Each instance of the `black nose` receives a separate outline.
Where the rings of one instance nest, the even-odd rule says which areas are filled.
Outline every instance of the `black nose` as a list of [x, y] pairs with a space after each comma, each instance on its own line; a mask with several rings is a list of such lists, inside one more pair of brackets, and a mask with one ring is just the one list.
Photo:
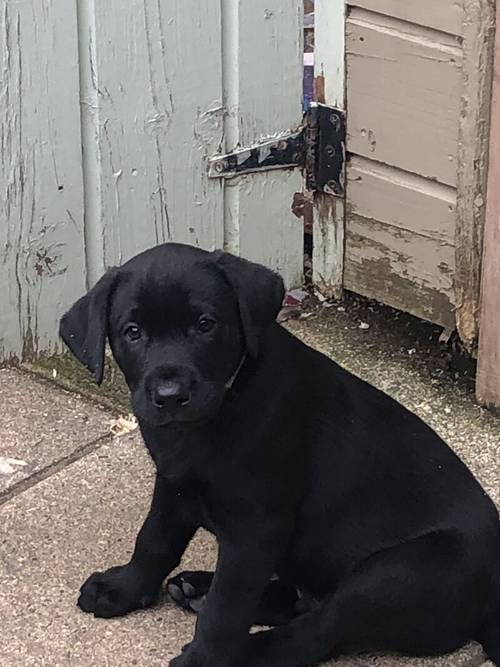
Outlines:
[[181, 383], [175, 380], [165, 380], [158, 383], [158, 385], [152, 390], [152, 401], [156, 408], [162, 409], [167, 407], [176, 408], [187, 406], [189, 403], [191, 398], [190, 391], [181, 385]]

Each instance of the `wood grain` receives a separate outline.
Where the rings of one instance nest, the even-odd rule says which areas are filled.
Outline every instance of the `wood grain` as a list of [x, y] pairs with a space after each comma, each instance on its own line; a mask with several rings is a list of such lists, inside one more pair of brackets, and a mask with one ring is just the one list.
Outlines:
[[[301, 0], [290, 0], [286, 3], [276, 0], [222, 0], [225, 119], [225, 151], [231, 151], [237, 146], [250, 146], [263, 138], [276, 135], [299, 126], [302, 118], [302, 71], [303, 65], [302, 42], [303, 7]], [[228, 249], [280, 271], [288, 286], [301, 284], [303, 269], [303, 226], [292, 210], [294, 194], [302, 190], [303, 181], [300, 169], [291, 171], [279, 170], [248, 175], [226, 183], [225, 194], [225, 242]]]
[[65, 0], [48, 0], [34, 3], [0, 0], [0, 190], [0, 360], [31, 358], [41, 351], [50, 352], [58, 349], [58, 321], [60, 316], [85, 289], [86, 280], [83, 223], [83, 182], [82, 178], [76, 5]]
[[94, 114], [98, 147], [96, 168], [100, 179], [98, 212], [95, 219], [88, 222], [96, 226], [95, 236], [102, 234], [103, 266], [120, 264], [139, 251], [167, 240], [190, 243], [209, 249], [223, 245], [223, 205], [221, 183], [207, 179], [206, 161], [219, 150], [223, 135], [223, 121], [220, 6], [208, 0], [170, 0], [167, 4], [154, 0], [140, 0], [124, 4], [118, 0], [96, 4], [93, 26], [95, 34], [94, 62], [90, 63], [98, 108]]
[[347, 218], [344, 275], [344, 283], [346, 288], [433, 322], [449, 327], [454, 325], [453, 298], [454, 249], [451, 245], [364, 217], [349, 213]]
[[413, 23], [456, 35], [461, 35], [463, 28], [463, 3], [456, 0], [420, 0], [416, 2], [410, 2], [406, 0], [352, 0], [349, 4], [369, 10], [401, 19]]
[[457, 158], [458, 128], [462, 75], [462, 52], [455, 38], [404, 23], [394, 19], [358, 10], [352, 13], [347, 22], [346, 52], [347, 64], [347, 105], [349, 110], [348, 133], [348, 151], [355, 153], [449, 185], [455, 185], [457, 178]]
[[456, 193], [455, 189], [403, 171], [353, 155], [349, 163], [348, 172], [348, 187], [350, 212], [368, 219], [376, 220], [450, 245], [454, 245], [455, 235]]
[[[486, 217], [484, 235], [484, 253], [482, 277], [480, 329], [476, 391], [479, 401], [485, 405], [500, 407], [500, 330], [499, 323], [500, 249], [500, 32], [496, 36], [492, 103], [491, 110], [492, 121], [489, 154], [489, 170]], [[497, 7], [497, 25], [500, 25], [500, 3]]]
[[495, 27], [494, 6], [489, 0], [469, 0], [466, 5], [463, 46], [463, 71], [459, 126], [457, 186], [458, 190], [456, 230], [456, 253], [455, 294], [457, 329], [461, 339], [469, 350], [473, 350], [477, 345], [479, 326], [481, 268], [482, 260], [488, 165], [488, 146], [490, 127], [491, 81]]

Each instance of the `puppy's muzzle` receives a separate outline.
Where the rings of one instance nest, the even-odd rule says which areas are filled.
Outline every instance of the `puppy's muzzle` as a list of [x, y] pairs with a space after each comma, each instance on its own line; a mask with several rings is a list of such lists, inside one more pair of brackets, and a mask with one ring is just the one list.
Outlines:
[[188, 406], [191, 401], [191, 392], [188, 386], [180, 380], [172, 379], [160, 380], [153, 385], [150, 389], [150, 399], [156, 409], [172, 413], [177, 412], [183, 408]]

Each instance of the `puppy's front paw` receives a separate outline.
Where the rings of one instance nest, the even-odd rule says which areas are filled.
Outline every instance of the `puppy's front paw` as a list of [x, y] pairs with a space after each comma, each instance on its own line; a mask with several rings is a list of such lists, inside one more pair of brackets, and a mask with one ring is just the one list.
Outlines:
[[95, 617], [109, 618], [126, 614], [132, 611], [150, 606], [155, 603], [160, 589], [150, 590], [140, 573], [129, 564], [122, 566], [114, 567], [104, 572], [97, 572], [91, 575], [80, 589], [80, 594], [77, 604], [83, 612], [93, 613]]

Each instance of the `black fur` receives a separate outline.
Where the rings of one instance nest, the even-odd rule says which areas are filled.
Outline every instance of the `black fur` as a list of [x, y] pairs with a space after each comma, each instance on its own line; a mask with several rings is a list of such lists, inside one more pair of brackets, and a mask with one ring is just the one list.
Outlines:
[[[209, 253], [186, 246], [167, 244], [145, 252], [103, 278], [61, 321], [61, 335], [76, 356], [101, 380], [106, 337], [127, 380], [144, 440], [158, 470], [151, 510], [138, 536], [131, 562], [91, 576], [80, 590], [79, 607], [98, 616], [111, 617], [153, 604], [164, 580], [177, 565], [195, 531], [202, 526], [216, 534], [220, 551], [215, 574], [187, 572], [169, 581], [168, 590], [181, 606], [199, 613], [194, 641], [171, 665], [178, 667], [301, 667], [343, 653], [374, 650], [416, 655], [435, 655], [453, 651], [472, 639], [480, 640], [492, 661], [500, 666], [500, 527], [497, 509], [465, 465], [430, 428], [396, 402], [296, 339], [275, 322], [283, 294], [282, 279], [265, 268], [222, 253]], [[275, 625], [271, 630], [249, 635], [251, 625], [258, 622]]]

